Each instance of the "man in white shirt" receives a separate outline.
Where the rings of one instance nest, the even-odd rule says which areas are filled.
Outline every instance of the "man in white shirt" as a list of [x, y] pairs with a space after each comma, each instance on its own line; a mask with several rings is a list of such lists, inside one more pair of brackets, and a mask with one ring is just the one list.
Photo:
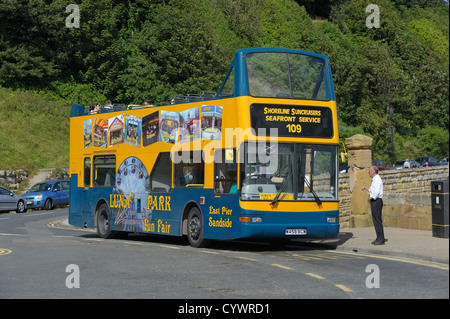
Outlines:
[[406, 159], [403, 165], [403, 168], [410, 168], [410, 164], [408, 159]]
[[383, 245], [386, 240], [384, 236], [384, 232], [382, 220], [383, 196], [383, 183], [378, 173], [378, 169], [375, 165], [369, 168], [369, 174], [372, 179], [372, 182], [370, 188], [362, 187], [362, 190], [369, 192], [369, 200], [371, 207], [372, 217], [376, 234], [377, 236], [376, 240], [371, 243], [377, 245]]

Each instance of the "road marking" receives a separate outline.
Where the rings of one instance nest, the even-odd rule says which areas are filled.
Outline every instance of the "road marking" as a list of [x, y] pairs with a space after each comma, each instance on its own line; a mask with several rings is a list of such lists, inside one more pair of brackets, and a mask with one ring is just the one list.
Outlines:
[[[341, 284], [332, 284], [336, 287], [346, 292], [352, 292], [352, 290], [346, 286]], [[305, 274], [310, 276], [316, 278], [316, 279], [325, 280], [326, 278], [316, 274], [312, 273], [305, 273]]]
[[234, 258], [236, 258], [252, 261], [257, 261], [257, 259], [249, 258], [247, 257], [237, 256]]
[[320, 280], [326, 279], [326, 278], [316, 274], [312, 273], [304, 273], [307, 275], [318, 279], [322, 279]]
[[95, 233], [96, 231], [96, 229], [88, 228], [80, 228], [73, 226], [69, 224], [67, 225], [63, 225], [62, 223], [68, 219], [66, 218], [64, 218], [64, 219], [52, 221], [47, 224], [47, 227], [56, 229], [71, 230], [87, 232]]
[[10, 254], [12, 251], [8, 249], [2, 248], [0, 248], [0, 256]]
[[272, 264], [272, 266], [274, 266], [284, 269], [291, 270], [292, 268], [278, 264]]
[[409, 260], [391, 257], [381, 256], [374, 255], [368, 254], [355, 253], [338, 251], [334, 251], [334, 253], [344, 254], [351, 255], [358, 255], [368, 257], [381, 259], [395, 261], [413, 264], [423, 266], [440, 269], [445, 270], [449, 270], [449, 266], [442, 266], [419, 261]]
[[210, 254], [221, 255], [220, 253], [211, 251], [203, 250], [201, 250], [201, 252]]
[[297, 259], [306, 261], [313, 260], [324, 260], [329, 259], [333, 260], [344, 259], [365, 259], [365, 257], [354, 255], [340, 255], [336, 254], [329, 252], [331, 253], [325, 253], [305, 254], [292, 254], [291, 256]]
[[90, 241], [96, 241], [101, 242], [105, 240], [101, 238], [83, 238], [83, 240]]
[[39, 216], [43, 215], [54, 214], [53, 212], [49, 212], [43, 213], [38, 211], [36, 212], [31, 212], [23, 214], [22, 214], [19, 216], [26, 217]]
[[177, 250], [181, 250], [182, 248], [172, 246], [166, 245], [165, 245], [159, 244], [161, 245], [157, 245], [161, 247], [168, 248]]
[[343, 285], [339, 284], [335, 284], [335, 286], [346, 292], [351, 292], [353, 291], [349, 288]]
[[15, 236], [28, 237], [28, 235], [18, 234], [1, 233], [0, 233], [1, 236]]
[[142, 246], [142, 244], [137, 242], [134, 242], [126, 241], [122, 243], [127, 244]]

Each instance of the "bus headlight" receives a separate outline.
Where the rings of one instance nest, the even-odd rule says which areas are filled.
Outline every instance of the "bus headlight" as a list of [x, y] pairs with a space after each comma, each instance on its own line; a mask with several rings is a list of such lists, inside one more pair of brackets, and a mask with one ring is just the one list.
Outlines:
[[251, 223], [262, 223], [262, 217], [252, 217], [251, 221], [253, 222]]
[[339, 218], [333, 217], [327, 217], [327, 223], [335, 223], [339, 221]]
[[256, 217], [244, 216], [240, 216], [239, 219], [240, 222], [251, 223], [262, 223], [262, 217]]

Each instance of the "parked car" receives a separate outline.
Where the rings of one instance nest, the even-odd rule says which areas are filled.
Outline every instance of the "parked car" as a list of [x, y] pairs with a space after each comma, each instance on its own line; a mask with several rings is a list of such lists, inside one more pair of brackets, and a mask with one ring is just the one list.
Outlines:
[[438, 166], [442, 164], [434, 157], [430, 156], [426, 157], [420, 157], [416, 159], [416, 162], [418, 162], [420, 166], [421, 167]]
[[0, 211], [11, 211], [15, 210], [18, 213], [22, 213], [26, 212], [27, 208], [26, 201], [24, 197], [16, 194], [13, 192], [3, 187], [0, 187]]
[[59, 180], [57, 181], [49, 181], [38, 183], [34, 185], [23, 195], [26, 200], [27, 206], [29, 208], [43, 208], [47, 210], [53, 209], [55, 206], [62, 205], [69, 205], [69, 185], [70, 185], [68, 180]]
[[390, 167], [383, 162], [384, 161], [376, 160], [372, 160], [372, 164], [373, 166], [377, 166], [379, 171], [384, 170], [390, 170]]
[[[406, 160], [399, 160], [394, 163], [394, 169], [402, 169], [404, 168], [404, 164]], [[408, 161], [410, 164], [410, 168], [415, 168], [421, 166], [416, 161], [412, 159], [408, 159]]]

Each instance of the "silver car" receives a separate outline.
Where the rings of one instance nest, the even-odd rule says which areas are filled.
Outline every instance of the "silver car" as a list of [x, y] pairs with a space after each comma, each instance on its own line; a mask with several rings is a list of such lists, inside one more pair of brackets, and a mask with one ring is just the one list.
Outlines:
[[0, 211], [14, 211], [14, 210], [18, 213], [22, 213], [26, 212], [27, 208], [25, 199], [21, 196], [16, 194], [9, 190], [3, 187], [0, 187]]

